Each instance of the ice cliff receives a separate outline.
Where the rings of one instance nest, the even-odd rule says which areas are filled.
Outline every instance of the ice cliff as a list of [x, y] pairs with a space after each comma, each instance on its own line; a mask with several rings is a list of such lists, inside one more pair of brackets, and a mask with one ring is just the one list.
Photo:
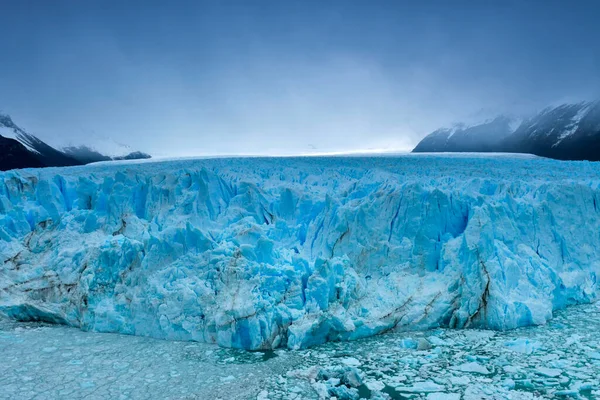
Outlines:
[[424, 329], [434, 327], [507, 329], [546, 322], [555, 310], [571, 304], [590, 302], [597, 298], [600, 267], [600, 164], [581, 162], [563, 162], [532, 158], [488, 157], [407, 156], [403, 157], [236, 159], [190, 160], [12, 171], [0, 173], [0, 312], [19, 320], [42, 320], [68, 324], [87, 330], [124, 333], [170, 339], [203, 341], [247, 349], [300, 348], [332, 340], [349, 340], [397, 329]]

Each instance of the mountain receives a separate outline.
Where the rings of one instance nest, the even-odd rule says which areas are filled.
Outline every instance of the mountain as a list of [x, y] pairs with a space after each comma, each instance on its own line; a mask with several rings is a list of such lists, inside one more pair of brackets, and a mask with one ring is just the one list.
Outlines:
[[120, 145], [121, 149], [120, 154], [112, 155], [106, 155], [87, 145], [71, 146], [58, 150], [17, 126], [9, 115], [0, 114], [0, 170], [24, 168], [55, 167], [81, 165], [101, 161], [150, 158], [148, 154], [137, 151], [132, 151], [129, 147]]
[[63, 152], [85, 164], [101, 161], [110, 161], [111, 157], [104, 155], [93, 149], [84, 145], [79, 146], [70, 146], [62, 148]]
[[122, 155], [117, 155], [109, 156], [99, 152], [99, 151], [86, 145], [79, 146], [70, 146], [62, 148], [62, 151], [84, 164], [101, 161], [122, 160], [147, 159], [151, 158], [150, 154], [138, 151], [129, 152]]
[[152, 158], [151, 156], [142, 152], [133, 150], [130, 146], [116, 141], [109, 137], [105, 137], [91, 133], [86, 135], [86, 141], [85, 145], [63, 147], [61, 150], [67, 154], [85, 163], [102, 161], [119, 160], [142, 159]]
[[479, 125], [471, 126], [467, 126], [463, 124], [458, 124], [450, 129], [443, 128], [435, 131], [422, 140], [413, 151], [416, 152], [471, 152], [492, 151], [499, 143], [513, 132], [514, 128], [511, 125], [515, 122], [510, 118], [501, 116]]
[[555, 107], [550, 107], [525, 120], [515, 127], [511, 127], [511, 120], [505, 117], [499, 117], [492, 121], [466, 128], [460, 126], [452, 129], [440, 129], [425, 137], [415, 148], [412, 152], [499, 152], [530, 153], [540, 156], [564, 160], [581, 160], [600, 161], [600, 101], [571, 104], [565, 104]]
[[[30, 155], [24, 157], [21, 153], [23, 149], [18, 147], [14, 148], [16, 152], [1, 153], [0, 158], [0, 170], [11, 169], [10, 165], [18, 165], [17, 168], [63, 166], [69, 166], [80, 165], [82, 163], [66, 154], [50, 146], [33, 135], [28, 133], [16, 125], [12, 120], [10, 116], [0, 114], [0, 136], [6, 139], [11, 139], [21, 144]], [[9, 158], [15, 160], [19, 157], [19, 161], [11, 163], [7, 161]], [[38, 161], [32, 163], [28, 160], [34, 158]]]
[[25, 146], [15, 139], [0, 136], [0, 170], [5, 170], [32, 167], [42, 167], [44, 166], [37, 156], [28, 150]]
[[557, 107], [545, 109], [537, 115], [523, 122], [512, 135], [501, 143], [500, 151], [517, 152], [525, 152], [551, 158], [567, 160], [581, 160], [600, 161], [600, 101], [598, 102], [585, 102], [574, 104], [565, 104]]
[[144, 159], [149, 159], [152, 157], [148, 154], [143, 152], [137, 151], [135, 151], [123, 156], [116, 156], [111, 159], [116, 160], [125, 160]]

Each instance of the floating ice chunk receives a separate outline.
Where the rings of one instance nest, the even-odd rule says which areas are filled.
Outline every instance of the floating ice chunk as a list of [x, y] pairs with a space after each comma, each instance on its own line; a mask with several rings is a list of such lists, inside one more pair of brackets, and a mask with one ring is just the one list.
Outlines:
[[257, 400], [268, 400], [269, 398], [269, 392], [265, 390], [264, 390], [260, 392], [257, 397]]
[[466, 340], [470, 342], [486, 340], [494, 336], [495, 332], [494, 331], [486, 330], [467, 330], [463, 332], [463, 334]]
[[453, 376], [451, 377], [450, 378], [450, 383], [451, 381], [452, 385], [459, 386], [463, 386], [468, 385], [471, 383], [471, 379], [467, 376]]
[[368, 380], [364, 382], [366, 383], [365, 384], [368, 389], [372, 391], [380, 391], [385, 388], [385, 384], [383, 382], [376, 380]]
[[478, 373], [476, 374], [488, 375], [492, 373], [484, 366], [476, 362], [469, 362], [450, 368], [452, 369], [463, 372]]
[[417, 349], [418, 345], [418, 341], [415, 340], [411, 338], [403, 338], [399, 343], [399, 347], [406, 349]]
[[509, 378], [504, 380], [501, 383], [502, 386], [509, 389], [514, 389], [516, 384], [515, 385], [515, 381], [512, 379]]
[[339, 378], [330, 378], [325, 381], [325, 382], [327, 386], [332, 387], [338, 386], [341, 382], [341, 379]]
[[460, 393], [429, 393], [426, 398], [428, 400], [459, 400], [462, 398], [461, 397]]
[[504, 366], [503, 369], [506, 373], [515, 374], [515, 373], [519, 373], [521, 369], [518, 367], [510, 365], [506, 365], [508, 366]]
[[540, 375], [553, 378], [561, 375], [563, 370], [544, 367], [537, 367], [535, 370], [536, 373]]
[[528, 339], [523, 338], [519, 338], [506, 342], [505, 346], [512, 351], [527, 354], [531, 354], [536, 351], [542, 348], [542, 343]]
[[453, 342], [449, 340], [442, 339], [436, 336], [429, 336], [427, 339], [432, 345], [437, 346], [449, 346], [453, 345]]
[[557, 396], [573, 397], [575, 398], [579, 397], [579, 390], [563, 389], [564, 390], [559, 390], [553, 393]]
[[600, 360], [600, 352], [591, 352], [587, 354], [588, 356], [589, 357], [595, 360]]
[[357, 359], [353, 357], [347, 357], [342, 359], [341, 358], [341, 362], [346, 365], [349, 366], [353, 367], [357, 367], [361, 365], [361, 362]]
[[358, 400], [360, 399], [359, 391], [355, 388], [349, 388], [345, 386], [339, 386], [337, 387], [329, 388], [329, 393], [335, 397], [339, 399]]
[[415, 393], [421, 393], [440, 392], [446, 389], [443, 385], [436, 384], [432, 381], [424, 381], [422, 382], [416, 382], [409, 386], [397, 386], [395, 389], [400, 392]]
[[421, 338], [418, 340], [417, 349], [418, 350], [422, 351], [431, 349], [432, 347], [430, 343], [427, 339]]
[[575, 334], [570, 336], [565, 340], [566, 345], [569, 346], [576, 343], [579, 343], [582, 338], [583, 338], [581, 335]]
[[312, 387], [315, 391], [320, 399], [325, 399], [330, 398], [329, 392], [328, 388], [326, 384], [322, 382], [314, 382], [313, 384], [312, 382]]

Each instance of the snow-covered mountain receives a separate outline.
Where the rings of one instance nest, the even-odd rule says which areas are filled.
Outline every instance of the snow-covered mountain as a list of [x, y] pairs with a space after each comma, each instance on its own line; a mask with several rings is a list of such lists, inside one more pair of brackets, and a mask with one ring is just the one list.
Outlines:
[[50, 146], [33, 135], [29, 134], [14, 123], [10, 116], [0, 114], [0, 135], [8, 147], [0, 155], [0, 170], [4, 170], [16, 168], [42, 167], [51, 166], [67, 166], [80, 165], [82, 163], [66, 154]]
[[100, 136], [93, 133], [86, 135], [86, 143], [83, 145], [70, 144], [61, 148], [62, 151], [80, 160], [90, 162], [131, 159], [140, 159], [150, 158], [150, 155], [134, 150], [128, 145], [116, 141], [110, 137], [106, 136]]
[[500, 117], [492, 121], [466, 128], [459, 127], [452, 130], [444, 129], [437, 130], [426, 137], [414, 148], [413, 152], [499, 152], [528, 153], [551, 158], [567, 160], [587, 160], [596, 161], [600, 160], [600, 101], [571, 104], [565, 104], [555, 107], [549, 107], [533, 117], [524, 120], [518, 125], [514, 125], [514, 121], [504, 117]]
[[505, 116], [501, 116], [478, 125], [468, 126], [464, 124], [457, 124], [451, 129], [444, 128], [436, 130], [421, 141], [413, 151], [416, 152], [465, 152], [494, 151], [498, 143], [510, 135], [514, 130], [515, 120]]
[[[68, 166], [80, 165], [98, 161], [129, 159], [150, 158], [150, 155], [137, 151], [133, 151], [128, 147], [121, 145], [121, 149], [114, 154], [110, 153], [103, 153], [88, 145], [70, 146], [59, 150], [49, 145], [16, 125], [9, 115], [0, 114], [0, 170], [5, 170], [21, 168]], [[123, 148], [129, 150], [124, 152]]]
[[144, 159], [148, 159], [152, 157], [149, 154], [138, 151], [132, 151], [118, 155], [105, 155], [108, 154], [98, 151], [96, 147], [91, 147], [87, 145], [81, 145], [79, 146], [70, 146], [62, 148], [62, 151], [85, 164], [102, 161], [121, 160]]
[[568, 160], [587, 160], [596, 161], [600, 160], [600, 101], [596, 102], [583, 102], [575, 104], [565, 104], [557, 107], [545, 109], [537, 115], [523, 122], [515, 132], [503, 142], [500, 150], [512, 152], [524, 152], [552, 158]]

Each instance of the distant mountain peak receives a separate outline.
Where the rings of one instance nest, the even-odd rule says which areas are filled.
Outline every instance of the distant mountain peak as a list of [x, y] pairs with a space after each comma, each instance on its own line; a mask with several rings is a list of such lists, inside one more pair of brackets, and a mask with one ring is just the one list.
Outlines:
[[[416, 152], [440, 152], [444, 151], [457, 152], [490, 151], [495, 144], [514, 132], [513, 119], [507, 116], [502, 115], [497, 117], [489, 119], [481, 123], [468, 125], [463, 123], [456, 123], [450, 128], [442, 128], [435, 131], [422, 140], [413, 151]], [[491, 149], [489, 150], [479, 150], [481, 149]]]
[[[460, 129], [453, 128], [449, 129], [438, 129], [426, 137], [414, 148], [413, 152], [504, 152], [530, 153], [541, 156], [562, 159], [600, 160], [600, 101], [583, 101], [581, 102], [560, 104], [545, 108], [535, 115], [525, 119], [509, 117], [503, 115], [483, 123]], [[447, 132], [444, 136], [442, 141], [442, 132]]]
[[[57, 149], [49, 145], [33, 135], [20, 128], [8, 114], [0, 113], [0, 166], [0, 170], [19, 168], [54, 166], [69, 166], [86, 164], [91, 162], [130, 159], [151, 158], [148, 154], [133, 150], [128, 146], [117, 143], [111, 140], [101, 140], [92, 145], [69, 146], [63, 149]], [[103, 147], [111, 150], [109, 154], [96, 150]]]
[[6, 114], [0, 114], [0, 136], [6, 138], [13, 139], [17, 141], [27, 148], [31, 152], [39, 154], [40, 152], [35, 145], [35, 137], [30, 135], [15, 124], [10, 116]]
[[88, 150], [96, 152], [112, 158], [123, 157], [136, 151], [133, 148], [127, 144], [119, 142], [108, 136], [103, 136], [92, 133], [93, 134], [86, 135], [85, 143], [80, 143], [76, 144], [72, 143], [60, 148], [64, 150], [67, 149], [82, 148], [84, 147]]

